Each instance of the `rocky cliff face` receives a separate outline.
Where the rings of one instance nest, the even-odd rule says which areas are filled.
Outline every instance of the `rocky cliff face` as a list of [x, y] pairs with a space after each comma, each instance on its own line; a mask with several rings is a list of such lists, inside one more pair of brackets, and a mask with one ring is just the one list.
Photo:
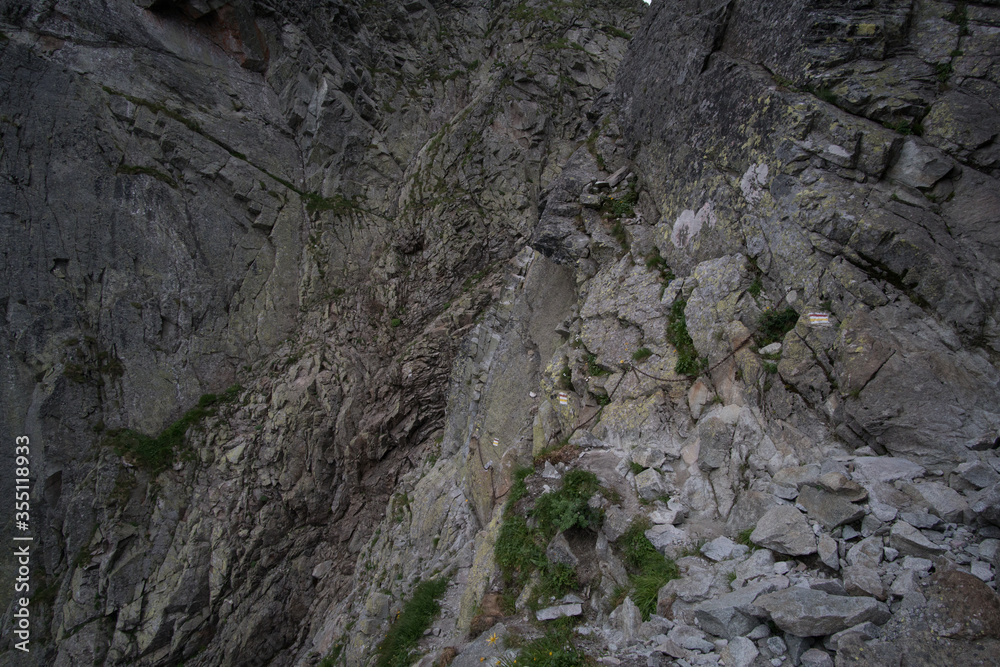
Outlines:
[[[816, 664], [930, 655], [931, 662], [985, 661], [996, 638], [1000, 407], [997, 225], [1000, 206], [996, 59], [1000, 9], [990, 3], [866, 2], [834, 7], [820, 2], [532, 2], [111, 2], [1, 4], [0, 205], [4, 233], [2, 438], [29, 433], [33, 446], [33, 654], [36, 664], [371, 665], [421, 581], [445, 580], [439, 613], [411, 659], [466, 664], [531, 655], [537, 609], [583, 617], [572, 650], [633, 664]], [[639, 542], [672, 560], [649, 597], [650, 562], [634, 558]], [[535, 544], [512, 573], [509, 556], [519, 514]], [[11, 642], [7, 615], [2, 664], [26, 664]], [[974, 619], [952, 603], [973, 596], [988, 613]]]

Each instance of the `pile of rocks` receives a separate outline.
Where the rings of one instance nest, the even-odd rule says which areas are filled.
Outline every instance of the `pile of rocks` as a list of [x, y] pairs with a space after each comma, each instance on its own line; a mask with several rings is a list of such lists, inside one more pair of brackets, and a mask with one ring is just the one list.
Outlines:
[[[1000, 559], [1000, 530], [994, 520], [1000, 459], [985, 451], [946, 475], [899, 457], [881, 457], [862, 451], [861, 455], [780, 470], [771, 480], [772, 493], [753, 529], [739, 536], [752, 547], [722, 536], [702, 544], [697, 555], [677, 559], [682, 576], [660, 589], [657, 614], [643, 624], [626, 621], [628, 601], [610, 616], [613, 622], [602, 627], [612, 654], [646, 655], [649, 664], [710, 665], [831, 665], [862, 645], [892, 647], [900, 656], [927, 638], [930, 655], [946, 660], [978, 650], [974, 640], [1000, 638], [1000, 597], [996, 596], [994, 575]], [[675, 506], [670, 511], [681, 519], [670, 527], [673, 538], [669, 544], [662, 540], [663, 526], [653, 526], [646, 535], [667, 553], [686, 542], [682, 509]]]

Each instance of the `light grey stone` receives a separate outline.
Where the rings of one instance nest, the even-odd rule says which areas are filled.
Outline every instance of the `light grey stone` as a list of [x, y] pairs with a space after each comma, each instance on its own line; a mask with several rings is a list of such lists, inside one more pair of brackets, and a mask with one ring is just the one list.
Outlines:
[[795, 508], [787, 506], [778, 506], [768, 511], [760, 520], [750, 537], [751, 541], [760, 546], [788, 555], [796, 556], [816, 553], [816, 537], [806, 521], [805, 516]]
[[893, 562], [899, 557], [899, 553], [897, 549], [890, 547], [883, 547], [883, 556], [886, 562]]
[[870, 482], [891, 482], [897, 480], [910, 480], [924, 475], [926, 471], [925, 467], [900, 457], [882, 456], [878, 457], [860, 457], [854, 460], [854, 474]]
[[745, 635], [759, 624], [758, 615], [762, 615], [759, 609], [754, 606], [754, 601], [761, 595], [772, 591], [779, 587], [779, 581], [766, 580], [763, 582], [752, 584], [728, 594], [702, 602], [694, 608], [694, 614], [701, 628], [711, 634], [728, 639]]
[[773, 483], [782, 486], [798, 488], [805, 484], [810, 484], [818, 481], [821, 474], [821, 466], [818, 464], [811, 464], [803, 466], [797, 466], [784, 468], [775, 473], [772, 479]]
[[566, 565], [575, 569], [580, 562], [570, 546], [564, 534], [561, 532], [552, 538], [546, 549], [546, 556], [551, 562]]
[[883, 622], [888, 618], [888, 609], [873, 598], [836, 596], [819, 591], [797, 587], [793, 587], [760, 596], [755, 603], [767, 611], [773, 620], [782, 630], [800, 637], [821, 636], [832, 634], [866, 621]]
[[683, 648], [692, 651], [708, 652], [714, 650], [714, 644], [706, 640], [705, 633], [697, 628], [683, 624], [677, 624], [668, 632], [668, 639]]
[[665, 453], [660, 450], [650, 447], [640, 446], [634, 449], [631, 454], [632, 461], [645, 468], [658, 468], [663, 464], [666, 459]]
[[900, 519], [919, 529], [932, 529], [938, 527], [942, 522], [940, 518], [923, 511], [919, 512], [903, 512], [898, 515]]
[[740, 546], [725, 536], [721, 536], [702, 545], [700, 552], [707, 558], [716, 562], [722, 561], [733, 557], [734, 551], [738, 551]]
[[721, 658], [727, 667], [750, 667], [759, 655], [759, 651], [753, 641], [745, 637], [734, 637], [721, 652]]
[[905, 556], [902, 562], [902, 566], [905, 570], [909, 570], [920, 573], [928, 573], [933, 566], [932, 560], [911, 556]]
[[981, 461], [969, 461], [961, 464], [955, 468], [954, 473], [958, 474], [961, 478], [970, 484], [980, 489], [992, 486], [1000, 482], [1000, 475], [993, 466], [987, 464]]
[[982, 541], [978, 546], [978, 551], [980, 556], [984, 561], [992, 563], [995, 559], [1000, 551], [1000, 540], [993, 538], [989, 538]]
[[662, 475], [654, 469], [649, 468], [639, 473], [635, 477], [635, 485], [636, 491], [640, 498], [644, 500], [654, 500], [666, 494], [666, 488], [664, 485]]
[[847, 561], [851, 566], [861, 564], [874, 568], [880, 563], [883, 556], [883, 541], [881, 537], [873, 536], [864, 539], [851, 547], [847, 553]]
[[606, 536], [608, 541], [614, 543], [627, 531], [633, 519], [631, 514], [618, 506], [612, 506], [606, 510], [602, 530]]
[[989, 582], [994, 578], [994, 574], [990, 565], [978, 560], [971, 563], [970, 568], [970, 573], [985, 582]]
[[913, 490], [927, 503], [930, 513], [939, 517], [944, 521], [950, 523], [961, 522], [965, 513], [970, 509], [966, 500], [955, 490], [939, 482], [923, 482], [912, 486]]
[[856, 635], [863, 641], [868, 641], [879, 637], [879, 631], [877, 626], [870, 622], [866, 622], [834, 634], [827, 638], [824, 642], [825, 647], [834, 651], [838, 650], [839, 642], [849, 635]]
[[919, 580], [917, 572], [910, 569], [903, 569], [896, 577], [890, 587], [890, 594], [894, 597], [901, 598], [906, 596], [915, 591]]
[[863, 509], [846, 498], [834, 493], [818, 489], [810, 485], [805, 485], [800, 490], [797, 502], [803, 506], [810, 517], [816, 520], [829, 531], [841, 525], [855, 522], [864, 516]]
[[974, 514], [980, 517], [984, 520], [996, 526], [1000, 526], [1000, 482], [984, 489], [978, 494], [971, 498], [970, 508]]
[[844, 569], [842, 574], [844, 587], [849, 595], [871, 596], [879, 600], [885, 600], [887, 596], [877, 570], [871, 567], [859, 564], [850, 566]]
[[771, 632], [769, 626], [763, 623], [758, 625], [745, 636], [753, 641], [764, 639], [771, 636]]
[[628, 643], [637, 637], [640, 628], [642, 624], [642, 615], [639, 609], [632, 601], [630, 597], [626, 597], [622, 604], [611, 613], [609, 619], [612, 625], [622, 632], [624, 642]]
[[954, 168], [954, 161], [939, 150], [924, 143], [922, 139], [916, 138], [911, 138], [904, 142], [895, 164], [888, 171], [888, 176], [896, 181], [915, 188], [926, 189], [930, 188]]
[[788, 650], [785, 640], [778, 636], [772, 636], [767, 638], [766, 642], [766, 646], [770, 652], [776, 656], [783, 656]]
[[645, 531], [646, 536], [657, 550], [666, 555], [673, 556], [680, 548], [689, 543], [690, 539], [685, 531], [678, 528], [672, 525], [665, 524], [663, 525], [656, 525]]
[[814, 580], [810, 582], [810, 588], [828, 593], [832, 595], [837, 595], [844, 596], [848, 595], [843, 583], [837, 579], [824, 579], [822, 580]]
[[946, 549], [931, 542], [918, 530], [904, 521], [897, 521], [892, 527], [889, 538], [890, 545], [898, 550], [900, 554], [931, 558], [944, 553]]
[[538, 610], [535, 617], [540, 621], [546, 621], [564, 617], [580, 616], [583, 612], [582, 605], [578, 603], [557, 605]]
[[848, 477], [842, 472], [829, 472], [822, 475], [817, 479], [817, 483], [823, 488], [828, 491], [836, 494], [852, 502], [858, 502], [864, 500], [868, 495], [867, 490], [862, 486]]
[[812, 648], [803, 653], [800, 659], [800, 664], [804, 667], [834, 667], [834, 662], [831, 656], [824, 651], [814, 648]]

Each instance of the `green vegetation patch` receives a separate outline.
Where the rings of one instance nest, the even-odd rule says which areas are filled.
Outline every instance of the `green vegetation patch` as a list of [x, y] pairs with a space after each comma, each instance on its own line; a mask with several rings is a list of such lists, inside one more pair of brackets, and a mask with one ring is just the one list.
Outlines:
[[330, 197], [324, 197], [316, 193], [304, 192], [301, 195], [305, 202], [306, 209], [309, 214], [326, 211], [330, 211], [337, 215], [345, 215], [357, 211], [359, 208], [358, 204], [353, 200], [338, 194]]
[[573, 632], [571, 626], [564, 624], [551, 627], [545, 635], [529, 642], [520, 647], [519, 655], [515, 658], [503, 658], [500, 662], [501, 667], [517, 667], [521, 665], [526, 665], [542, 667], [584, 667], [593, 663], [583, 652], [573, 645]]
[[411, 597], [390, 627], [385, 638], [378, 648], [377, 667], [407, 667], [413, 662], [410, 655], [424, 633], [440, 610], [438, 599], [442, 596], [447, 588], [447, 580], [442, 577], [418, 583]]
[[653, 353], [649, 348], [645, 347], [641, 347], [633, 353], [632, 357], [635, 362], [641, 362], [649, 358]]
[[674, 346], [678, 353], [678, 360], [675, 366], [675, 372], [693, 377], [697, 375], [706, 365], [704, 361], [699, 360], [697, 351], [687, 330], [685, 314], [686, 300], [678, 298], [673, 304], [668, 318], [667, 335], [668, 341]]
[[514, 505], [528, 493], [524, 479], [534, 471], [530, 467], [515, 471], [513, 487], [505, 509], [505, 517], [494, 548], [495, 557], [506, 587], [520, 589], [535, 570], [542, 570], [543, 580], [550, 580], [548, 585], [543, 581], [543, 588], [565, 590], [568, 585], [575, 589], [575, 573], [571, 576], [546, 560], [545, 549], [549, 541], [557, 532], [577, 528], [596, 530], [603, 520], [603, 512], [589, 506], [588, 501], [600, 488], [596, 476], [589, 471], [573, 470], [565, 474], [561, 489], [544, 494], [537, 499], [534, 506], [528, 513], [535, 521], [534, 527], [529, 527], [526, 517], [516, 511]]
[[799, 318], [798, 312], [790, 306], [780, 311], [767, 310], [762, 313], [758, 321], [758, 336], [757, 341], [760, 347], [783, 340], [786, 334], [794, 328]]
[[662, 555], [653, 545], [645, 535], [645, 531], [650, 527], [648, 521], [643, 518], [635, 521], [617, 542], [621, 555], [630, 575], [632, 599], [641, 612], [644, 620], [648, 620], [650, 615], [656, 611], [658, 593], [664, 584], [680, 576], [676, 563]]
[[587, 366], [587, 371], [590, 376], [595, 377], [610, 375], [611, 371], [598, 363], [597, 356], [593, 354], [589, 354], [586, 360]]
[[675, 278], [675, 277], [666, 260], [661, 255], [658, 247], [654, 246], [651, 252], [647, 256], [645, 260], [646, 269], [658, 271], [664, 284], [667, 284]]
[[232, 402], [243, 388], [239, 385], [233, 385], [222, 394], [204, 394], [199, 400], [197, 405], [189, 410], [179, 419], [171, 424], [158, 435], [154, 437], [131, 429], [117, 429], [108, 431], [103, 440], [103, 444], [111, 446], [119, 456], [127, 457], [143, 468], [155, 473], [163, 471], [173, 463], [184, 444], [184, 436], [188, 429], [202, 421], [205, 417], [216, 415], [218, 405]]

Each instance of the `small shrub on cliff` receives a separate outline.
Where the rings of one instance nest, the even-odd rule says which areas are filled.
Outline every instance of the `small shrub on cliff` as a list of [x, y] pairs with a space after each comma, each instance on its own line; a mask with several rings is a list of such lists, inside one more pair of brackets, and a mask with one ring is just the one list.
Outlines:
[[378, 649], [377, 667], [407, 667], [413, 662], [409, 655], [440, 610], [438, 600], [444, 593], [447, 587], [447, 580], [438, 578], [419, 583], [415, 588], [410, 600], [406, 603], [390, 627], [388, 633]]
[[669, 581], [678, 577], [679, 573], [675, 563], [661, 554], [644, 534], [649, 527], [648, 520], [640, 519], [634, 522], [618, 541], [622, 558], [629, 571], [632, 588], [632, 599], [640, 610], [644, 620], [648, 620], [649, 616], [656, 611], [658, 590]]
[[781, 311], [766, 310], [760, 317], [758, 323], [758, 345], [763, 347], [774, 342], [780, 342], [789, 331], [795, 327], [799, 317], [799, 313], [789, 306]]
[[119, 456], [130, 458], [138, 465], [155, 474], [164, 470], [172, 464], [184, 443], [184, 437], [188, 429], [202, 421], [206, 417], [216, 415], [218, 405], [233, 402], [242, 388], [239, 384], [230, 387], [222, 394], [205, 394], [201, 396], [196, 406], [185, 412], [181, 418], [171, 424], [155, 437], [130, 429], [116, 429], [107, 432], [103, 443], [114, 448]]
[[533, 667], [584, 667], [593, 663], [584, 653], [573, 645], [573, 631], [568, 625], [558, 625], [550, 628], [544, 636], [524, 644], [516, 658], [503, 658], [497, 663], [502, 667], [517, 667], [521, 665], [529, 665]]
[[544, 538], [548, 539], [557, 532], [577, 527], [595, 529], [600, 525], [602, 517], [600, 510], [589, 507], [588, 502], [599, 487], [596, 476], [589, 471], [573, 470], [565, 475], [562, 486], [559, 490], [543, 494], [536, 502], [532, 515], [537, 519], [539, 528]]
[[691, 376], [696, 376], [705, 365], [698, 358], [697, 351], [687, 330], [685, 314], [686, 301], [678, 298], [673, 304], [668, 318], [667, 335], [668, 341], [676, 348], [678, 355], [678, 360], [675, 366], [675, 373]]

